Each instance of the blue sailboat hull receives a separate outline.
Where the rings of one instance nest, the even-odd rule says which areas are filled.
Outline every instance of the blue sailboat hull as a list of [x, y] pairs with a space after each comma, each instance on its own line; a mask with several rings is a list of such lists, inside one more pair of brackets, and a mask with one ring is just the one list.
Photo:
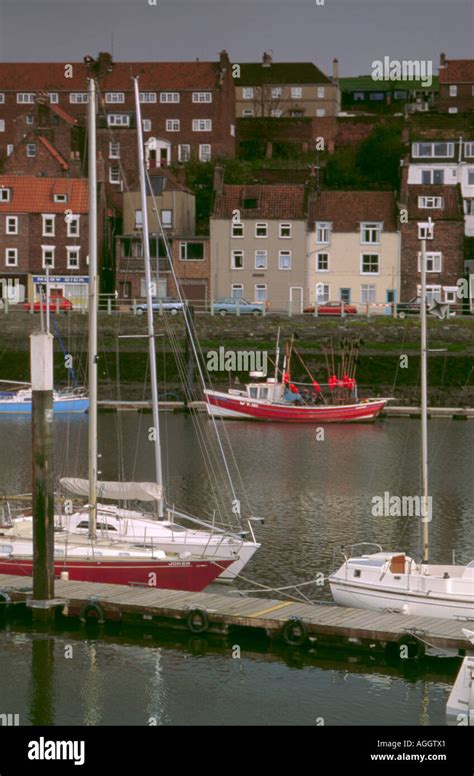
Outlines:
[[[58, 398], [53, 399], [53, 410], [55, 414], [60, 413], [84, 413], [88, 411], [89, 407], [89, 398], [84, 397]], [[13, 399], [8, 399], [0, 397], [0, 414], [31, 414], [32, 408], [32, 404], [31, 400], [27, 399], [20, 401]]]

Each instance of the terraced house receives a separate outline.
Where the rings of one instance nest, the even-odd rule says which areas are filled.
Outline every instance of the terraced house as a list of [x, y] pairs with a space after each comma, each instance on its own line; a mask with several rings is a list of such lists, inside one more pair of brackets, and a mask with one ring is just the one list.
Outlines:
[[339, 301], [364, 307], [368, 305], [379, 304], [383, 306], [400, 299], [400, 233], [397, 225], [395, 196], [392, 192], [358, 191], [323, 191], [310, 200], [309, 211], [307, 258], [307, 282], [310, 305]]
[[300, 185], [223, 185], [217, 168], [215, 203], [210, 225], [211, 253], [211, 293], [214, 298], [223, 297], [243, 298], [249, 301], [268, 302], [272, 310], [291, 310], [296, 313], [301, 312], [307, 301], [306, 284], [306, 232], [305, 187]]

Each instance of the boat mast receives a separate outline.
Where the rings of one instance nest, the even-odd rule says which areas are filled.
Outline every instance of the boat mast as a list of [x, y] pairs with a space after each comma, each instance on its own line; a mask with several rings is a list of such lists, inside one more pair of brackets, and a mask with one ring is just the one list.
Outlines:
[[[152, 305], [153, 301], [152, 296], [151, 263], [149, 245], [149, 235], [144, 155], [141, 110], [139, 98], [139, 78], [135, 75], [134, 82], [136, 116], [140, 189], [142, 213], [144, 258], [146, 287], [148, 336], [151, 380], [154, 435], [155, 469], [155, 481], [163, 489], [163, 482], [159, 422], [157, 373], [156, 368], [156, 352], [153, 313]], [[163, 494], [158, 502], [158, 515], [161, 519], [164, 513], [163, 504], [164, 500]]]
[[427, 385], [427, 331], [426, 308], [426, 239], [423, 238], [421, 256], [421, 463], [422, 485], [422, 563], [428, 563], [429, 557], [429, 514], [428, 507], [429, 503], [428, 496], [428, 434]]
[[88, 358], [89, 396], [88, 443], [89, 513], [89, 539], [96, 539], [97, 509], [97, 338], [97, 182], [96, 159], [96, 88], [94, 78], [89, 78], [88, 120], [88, 186], [89, 208], [89, 319]]
[[280, 360], [280, 327], [278, 327], [277, 341], [276, 345], [275, 362], [275, 370], [274, 374], [275, 384], [279, 383], [278, 382], [279, 358]]

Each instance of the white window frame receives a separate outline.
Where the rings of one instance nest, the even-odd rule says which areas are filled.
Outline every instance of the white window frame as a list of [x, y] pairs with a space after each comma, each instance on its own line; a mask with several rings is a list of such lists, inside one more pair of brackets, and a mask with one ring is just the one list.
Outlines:
[[56, 203], [67, 203], [68, 199], [68, 195], [63, 193], [64, 194], [54, 194], [53, 197], [53, 201]]
[[5, 95], [4, 93], [0, 93], [0, 104], [4, 104], [5, 102]]
[[72, 104], [79, 104], [88, 103], [89, 96], [87, 92], [71, 92], [69, 95], [69, 102]]
[[[362, 222], [360, 225], [360, 240], [361, 244], [366, 245], [375, 245], [380, 244], [381, 240], [381, 235], [383, 227], [383, 224], [379, 222]], [[365, 232], [369, 232], [369, 239], [366, 239]], [[375, 236], [375, 239], [371, 239], [370, 238]]]
[[242, 98], [245, 99], [254, 99], [254, 91], [253, 87], [243, 87], [242, 90]]
[[11, 200], [11, 189], [7, 187], [0, 187], [0, 202], [4, 203], [5, 202], [10, 202]]
[[464, 142], [464, 155], [468, 158], [474, 158], [474, 142], [472, 141], [466, 141], [468, 142]]
[[[255, 270], [266, 270], [268, 267], [268, 251], [265, 249], [255, 249]], [[257, 261], [257, 254], [263, 261], [263, 266], [258, 266]]]
[[325, 117], [326, 113], [326, 110], [323, 108], [317, 108], [316, 111], [316, 117]]
[[[441, 301], [442, 297], [443, 287], [439, 284], [426, 284], [426, 298], [428, 303], [435, 301]], [[421, 284], [417, 284], [417, 296], [419, 297], [421, 294]]]
[[298, 86], [299, 87], [291, 87], [291, 98], [294, 99], [301, 99], [302, 97], [302, 87]]
[[[435, 252], [426, 252], [426, 272], [431, 273], [438, 274], [442, 272], [442, 267], [443, 263], [442, 258], [442, 252], [439, 251]], [[422, 252], [418, 252], [418, 272], [421, 273], [421, 268]]]
[[160, 216], [161, 224], [164, 229], [173, 229], [173, 210], [168, 208], [163, 208], [165, 209], [161, 209]]
[[254, 116], [254, 112], [253, 108], [244, 108], [242, 112], [243, 117], [252, 117]]
[[[268, 222], [256, 222], [255, 225], [255, 238], [258, 239], [267, 239], [268, 237]], [[264, 228], [265, 230], [265, 234], [258, 234], [258, 230]]]
[[330, 284], [318, 282], [315, 287], [315, 304], [319, 305], [323, 305], [330, 301], [331, 293]]
[[[66, 222], [67, 226], [67, 237], [80, 237], [80, 215], [68, 214]], [[73, 224], [77, 225], [77, 229], [76, 227], [71, 228]]]
[[[204, 244], [205, 240], [199, 241], [201, 240], [193, 240], [189, 241], [184, 241], [180, 242], [180, 261], [192, 262], [196, 261], [200, 262], [205, 260], [206, 256], [206, 253]], [[188, 258], [188, 244], [202, 243], [203, 247], [203, 254], [202, 258]]]
[[254, 299], [256, 303], [266, 303], [268, 299], [268, 288], [267, 284], [261, 283], [256, 283], [254, 290]]
[[109, 141], [109, 159], [120, 159], [120, 142], [116, 141]]
[[277, 109], [272, 109], [271, 112], [271, 117], [275, 117], [279, 118], [283, 116], [283, 110], [279, 108]]
[[[18, 267], [18, 248], [5, 248], [5, 267]], [[9, 254], [13, 255], [9, 257]], [[10, 259], [13, 258], [13, 261]]]
[[[332, 222], [316, 222], [315, 226], [316, 236], [316, 244], [321, 245], [329, 245], [331, 241], [331, 236]], [[327, 239], [323, 238], [327, 232]]]
[[169, 132], [179, 132], [180, 130], [180, 120], [178, 119], [166, 119], [166, 131]]
[[434, 224], [430, 225], [427, 221], [426, 223], [418, 223], [418, 239], [433, 240], [434, 238], [434, 232], [433, 228]]
[[139, 102], [142, 103], [156, 103], [157, 101], [157, 93], [155, 92], [139, 92]]
[[[42, 237], [55, 237], [55, 214], [42, 214]], [[49, 232], [49, 227], [51, 229]]]
[[143, 212], [141, 208], [137, 208], [139, 209], [135, 209], [134, 216], [134, 230], [142, 230], [143, 228]]
[[[292, 250], [279, 250], [278, 269], [281, 271], [292, 271]], [[289, 259], [288, 266], [282, 266], [282, 258]]]
[[202, 92], [192, 92], [192, 103], [212, 103], [212, 92], [208, 91]]
[[[239, 298], [241, 299], [244, 298], [244, 285], [241, 283], [232, 283], [231, 286], [231, 297], [234, 301]], [[234, 291], [239, 291], [241, 295], [237, 296], [234, 296]]]
[[50, 104], [57, 104], [59, 101], [59, 94], [56, 92], [50, 92], [52, 93], [48, 93], [48, 96]]
[[[240, 271], [244, 270], [244, 251], [240, 249], [236, 250], [232, 250], [231, 253], [231, 259], [230, 266], [231, 270], [236, 271]], [[242, 264], [243, 265], [239, 267], [235, 266], [235, 260], [236, 256], [242, 257], [241, 258]]]
[[15, 215], [10, 216], [8, 215], [5, 222], [5, 233], [8, 235], [18, 235], [18, 229], [19, 217]]
[[[179, 144], [178, 147], [178, 161], [182, 162], [186, 162], [190, 160], [191, 156], [191, 145], [189, 144]], [[188, 150], [183, 153], [183, 149], [187, 149]]]
[[[360, 274], [364, 276], [371, 276], [371, 277], [380, 275], [381, 267], [380, 254], [376, 252], [362, 252], [360, 255]], [[364, 256], [376, 257], [377, 263], [377, 271], [364, 271], [363, 267], [364, 263]]]
[[[231, 234], [232, 238], [237, 239], [243, 239], [244, 237], [244, 226], [243, 222], [237, 221], [232, 221], [231, 226]], [[235, 229], [241, 229], [241, 234], [235, 234]]]
[[458, 93], [457, 85], [453, 84], [450, 84], [449, 87], [449, 96], [451, 97], [455, 97], [459, 94]]
[[7, 144], [7, 156], [9, 156], [13, 153], [14, 147], [14, 145], [12, 144]]
[[106, 92], [105, 97], [105, 104], [125, 104], [125, 92]]
[[324, 99], [326, 95], [325, 94], [325, 87], [323, 86], [318, 86], [317, 89], [317, 99]]
[[212, 149], [211, 144], [200, 144], [199, 147], [199, 157], [200, 161], [202, 161], [207, 162], [211, 160], [211, 153]]
[[271, 99], [282, 99], [283, 95], [283, 89], [284, 88], [276, 86], [278, 87], [272, 87], [271, 90]]
[[[67, 269], [80, 269], [80, 246], [66, 246], [67, 258]], [[71, 256], [73, 253], [77, 253], [77, 264], [72, 263]]]
[[130, 127], [130, 114], [122, 114], [107, 114], [107, 123], [109, 127]]
[[5, 130], [5, 121], [4, 119], [0, 119], [0, 132], [4, 132]]
[[[282, 239], [291, 239], [292, 233], [292, 224], [289, 222], [280, 222], [279, 225], [279, 238]], [[289, 230], [289, 234], [282, 234], [283, 229], [284, 230]]]
[[160, 92], [160, 103], [180, 103], [180, 92]]
[[361, 292], [360, 294], [361, 304], [374, 304], [376, 301], [376, 284], [361, 284]]
[[[321, 251], [321, 252], [318, 251], [316, 255], [316, 272], [320, 273], [321, 272], [329, 272], [330, 270], [330, 256], [329, 252], [325, 251]], [[327, 257], [327, 266], [325, 269], [321, 268], [319, 264], [320, 260], [323, 256]]]
[[[415, 158], [420, 158], [424, 159], [431, 158], [450, 158], [454, 157], [454, 153], [455, 151], [453, 142], [446, 142], [442, 141], [438, 142], [420, 141], [412, 143], [412, 156]], [[446, 145], [446, 154], [435, 154], [435, 146]], [[430, 146], [430, 152], [427, 154], [420, 154], [419, 151], [421, 145]]]
[[151, 132], [152, 130], [152, 123], [150, 119], [142, 119], [142, 122], [143, 132]]
[[120, 166], [118, 165], [109, 165], [109, 184], [121, 184]]
[[192, 132], [212, 132], [212, 119], [192, 119]]
[[[54, 268], [55, 264], [55, 256], [56, 246], [52, 245], [41, 245], [42, 253], [42, 269], [46, 269], [48, 265], [49, 268]], [[47, 265], [46, 262], [46, 253], [52, 253], [52, 263]]]
[[[37, 148], [37, 144], [35, 143], [28, 143], [26, 147], [27, 153], [27, 157], [30, 158], [35, 158], [36, 156]], [[30, 153], [30, 149], [34, 149], [34, 153]]]
[[458, 112], [458, 108], [453, 106], [452, 106], [448, 108], [448, 113], [451, 114], [457, 114]]
[[33, 104], [35, 101], [35, 93], [25, 93], [21, 92], [16, 95], [18, 104]]
[[444, 209], [444, 204], [443, 197], [435, 196], [418, 196], [418, 209]]

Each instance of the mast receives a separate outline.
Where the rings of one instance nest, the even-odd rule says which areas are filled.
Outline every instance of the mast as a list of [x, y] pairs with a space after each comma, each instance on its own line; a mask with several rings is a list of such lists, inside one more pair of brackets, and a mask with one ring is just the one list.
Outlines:
[[89, 402], [88, 437], [88, 468], [89, 490], [89, 538], [96, 539], [97, 507], [97, 183], [96, 160], [96, 90], [94, 78], [89, 78], [88, 122], [88, 184], [89, 206], [89, 325], [88, 352]]
[[280, 327], [278, 327], [277, 341], [276, 345], [275, 362], [275, 370], [274, 374], [275, 384], [279, 383], [278, 382], [278, 374], [280, 354]]
[[[157, 484], [163, 488], [163, 481], [159, 424], [158, 391], [156, 365], [156, 352], [152, 300], [151, 259], [150, 261], [148, 216], [147, 205], [145, 169], [141, 112], [139, 97], [139, 79], [137, 75], [134, 80], [137, 133], [138, 154], [140, 189], [143, 225], [143, 241], [146, 288], [148, 333], [153, 415], [154, 434], [155, 478]], [[162, 518], [164, 513], [163, 504], [164, 500], [163, 495], [158, 502], [158, 516]]]
[[422, 563], [428, 563], [429, 557], [429, 524], [428, 519], [429, 515], [428, 508], [428, 434], [427, 385], [427, 332], [426, 309], [426, 239], [422, 239], [421, 269], [421, 464], [422, 486]]

